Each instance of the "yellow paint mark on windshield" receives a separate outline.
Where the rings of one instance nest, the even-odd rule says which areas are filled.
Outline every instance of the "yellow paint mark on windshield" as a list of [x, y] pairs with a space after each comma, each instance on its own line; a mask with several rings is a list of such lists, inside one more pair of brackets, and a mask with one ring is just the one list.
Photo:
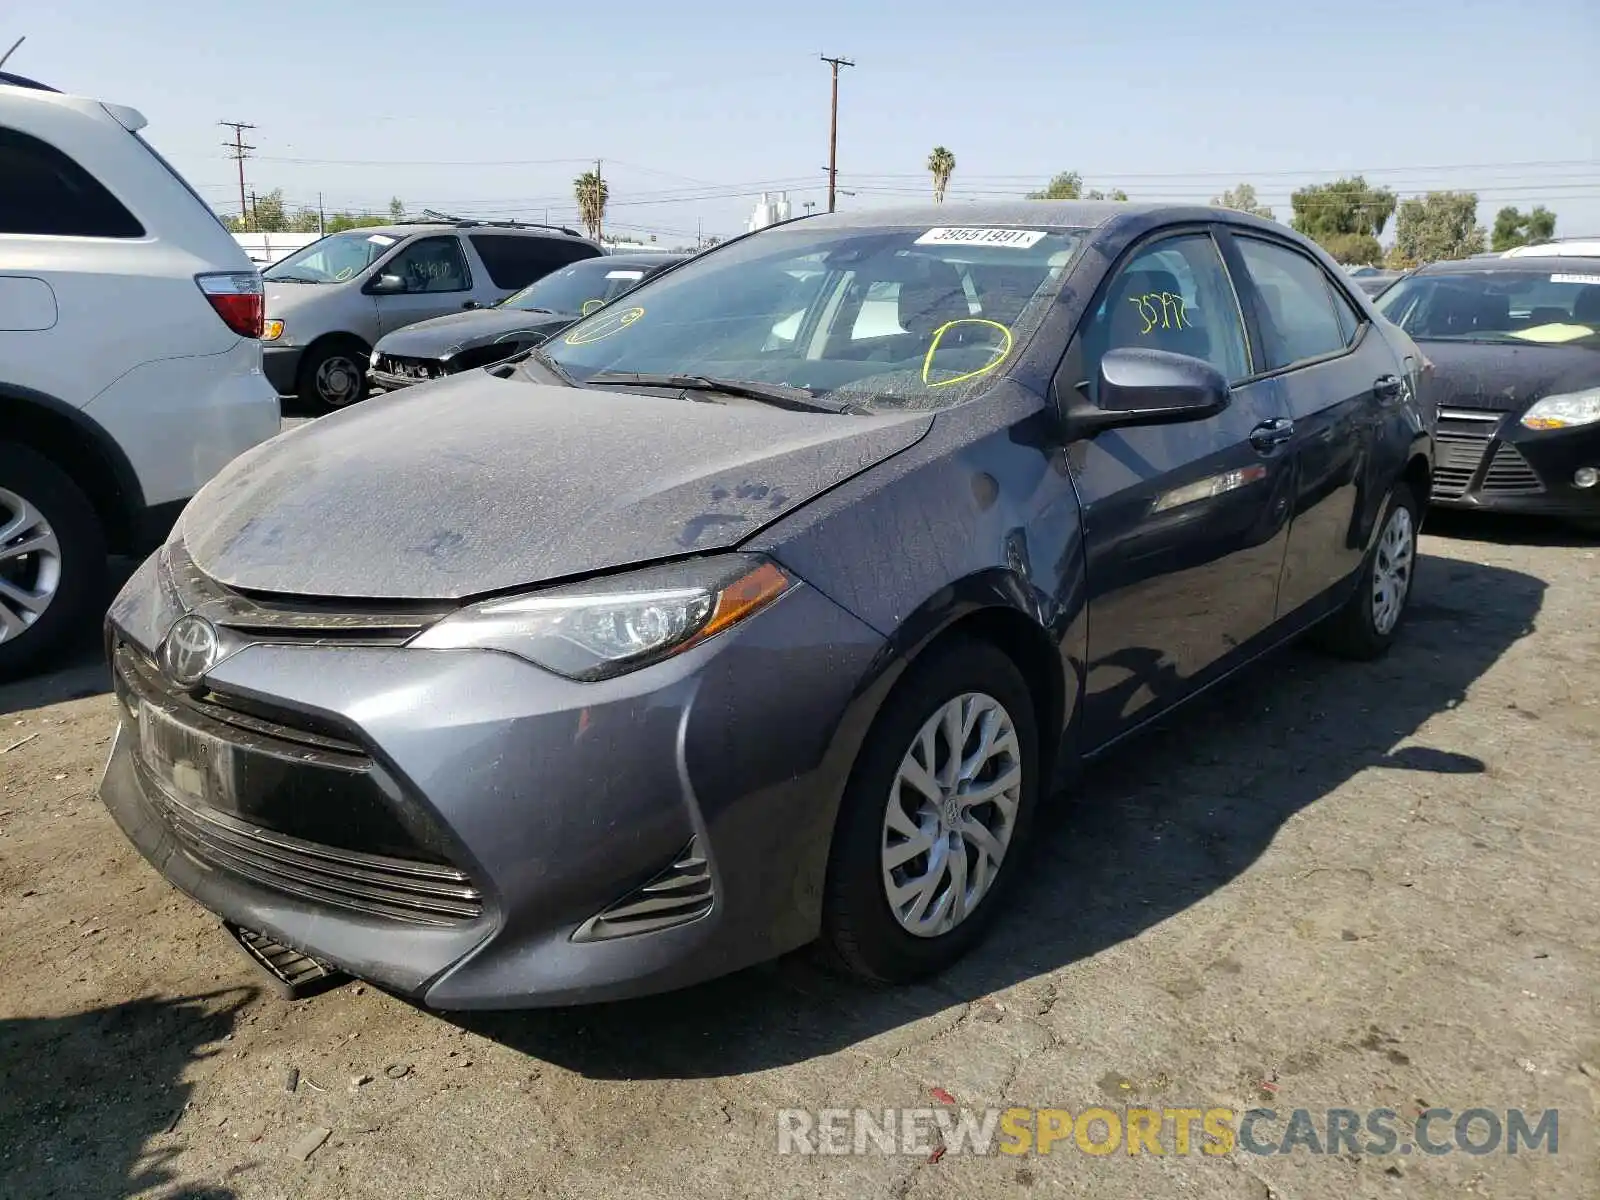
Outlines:
[[1185, 300], [1181, 295], [1164, 291], [1148, 293], [1128, 298], [1138, 309], [1140, 317], [1145, 323], [1139, 334], [1145, 335], [1157, 330], [1171, 330], [1193, 327], [1187, 316]]
[[627, 309], [609, 313], [593, 321], [581, 324], [563, 338], [565, 344], [575, 346], [590, 344], [610, 336], [630, 326], [645, 315], [645, 308], [636, 306]]
[[580, 311], [580, 316], [587, 316], [604, 306], [605, 301], [601, 299], [590, 299], [583, 302]]
[[[974, 379], [993, 371], [1009, 355], [1014, 343], [1013, 334], [1007, 326], [996, 321], [979, 318], [967, 318], [947, 322], [935, 331], [924, 360], [921, 377], [924, 384], [930, 387], [944, 387]], [[936, 382], [931, 381], [929, 377], [935, 355], [947, 333], [954, 328], [966, 325], [987, 327], [999, 331], [1004, 340], [1001, 346], [990, 350], [995, 356], [989, 363], [977, 369]]]

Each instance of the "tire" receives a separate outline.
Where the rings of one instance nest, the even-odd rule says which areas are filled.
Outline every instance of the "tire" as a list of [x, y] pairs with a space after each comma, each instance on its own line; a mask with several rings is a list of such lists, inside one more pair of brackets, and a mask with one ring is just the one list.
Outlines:
[[[1382, 516], [1377, 537], [1361, 570], [1356, 590], [1349, 600], [1316, 631], [1315, 642], [1332, 655], [1358, 661], [1370, 661], [1381, 657], [1390, 650], [1404, 621], [1414, 587], [1415, 568], [1418, 555], [1417, 537], [1421, 515], [1419, 503], [1407, 483], [1396, 483]], [[1398, 586], [1400, 592], [1396, 605], [1386, 602]], [[1379, 590], [1380, 576], [1386, 576], [1383, 589]]]
[[[1038, 733], [1031, 693], [1011, 658], [989, 643], [963, 640], [939, 649], [912, 666], [879, 715], [855, 765], [836, 821], [825, 886], [821, 946], [832, 967], [866, 981], [901, 984], [930, 975], [954, 963], [977, 943], [1000, 914], [1027, 847], [1040, 784]], [[996, 704], [1015, 734], [1011, 751], [1003, 737], [995, 739], [996, 752], [976, 773], [977, 786], [1020, 770], [1020, 784], [1002, 793], [1015, 803], [1008, 822], [1000, 805], [984, 800], [966, 812], [990, 829], [991, 844], [1002, 847], [998, 870], [987, 871], [989, 884], [961, 920], [911, 932], [890, 904], [889, 878], [904, 884], [918, 876], [935, 876], [921, 917], [933, 917], [954, 894], [950, 869], [936, 870], [932, 847], [886, 871], [885, 855], [905, 856], [914, 840], [945, 847], [944, 862], [957, 863], [947, 848], [959, 844], [967, 895], [975, 888], [985, 855], [959, 835], [952, 837], [949, 819], [918, 790], [899, 780], [904, 759], [921, 762], [922, 731], [952, 703]], [[920, 836], [902, 843], [887, 821], [893, 802], [909, 820]], [[932, 745], [937, 769], [941, 739], [935, 734]], [[966, 753], [975, 754], [978, 743], [969, 739]]]
[[[353, 405], [366, 397], [368, 384], [366, 371], [369, 352], [354, 338], [339, 336], [316, 344], [302, 361], [297, 379], [297, 397], [305, 404], [321, 412], [327, 412]], [[347, 384], [342, 389], [335, 385], [341, 382]]]
[[0, 679], [14, 678], [45, 663], [83, 629], [90, 615], [105, 603], [108, 577], [104, 534], [95, 511], [81, 489], [51, 461], [26, 446], [0, 442]]

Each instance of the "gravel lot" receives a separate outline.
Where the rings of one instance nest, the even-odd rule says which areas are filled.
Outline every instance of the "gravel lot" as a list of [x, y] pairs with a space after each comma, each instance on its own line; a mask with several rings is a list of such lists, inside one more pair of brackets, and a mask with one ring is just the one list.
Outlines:
[[[1600, 1195], [1600, 730], [1597, 548], [1552, 527], [1438, 520], [1425, 540], [1418, 604], [1399, 650], [1376, 667], [1334, 663], [1297, 649], [1248, 674], [1093, 774], [1047, 823], [1017, 913], [982, 951], [933, 986], [874, 993], [828, 977], [805, 954], [676, 996], [607, 1008], [455, 1018], [421, 1012], [372, 988], [352, 985], [302, 1003], [276, 1000], [210, 916], [171, 890], [123, 841], [93, 794], [115, 721], [93, 643], [74, 667], [0, 691], [0, 1196], [197, 1197], [977, 1197], [1592, 1197]], [[778, 1157], [775, 1113], [784, 1107], [929, 1106], [938, 1088], [961, 1105], [1111, 1105], [1395, 1108], [1406, 1123], [1423, 1107], [1560, 1109], [1559, 1154], [1090, 1156], [1061, 1143], [1051, 1155]]]

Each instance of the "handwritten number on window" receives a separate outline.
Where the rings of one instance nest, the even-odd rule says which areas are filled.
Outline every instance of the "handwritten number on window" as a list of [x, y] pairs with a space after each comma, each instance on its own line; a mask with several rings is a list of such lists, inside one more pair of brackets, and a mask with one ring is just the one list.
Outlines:
[[1184, 299], [1181, 295], [1168, 292], [1153, 292], [1129, 298], [1128, 302], [1138, 306], [1140, 318], [1144, 324], [1139, 334], [1146, 335], [1156, 330], [1174, 330], [1192, 327], [1192, 323], [1188, 318]]

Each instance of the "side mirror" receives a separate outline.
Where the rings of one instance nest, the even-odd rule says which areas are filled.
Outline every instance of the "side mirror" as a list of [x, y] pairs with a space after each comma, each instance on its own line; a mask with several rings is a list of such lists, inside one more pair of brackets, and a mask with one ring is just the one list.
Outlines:
[[369, 294], [378, 295], [385, 295], [402, 294], [408, 291], [406, 282], [401, 276], [392, 274], [383, 274], [376, 277], [368, 284], [366, 289]]
[[1079, 388], [1064, 398], [1063, 414], [1068, 440], [1090, 439], [1105, 429], [1188, 422], [1210, 418], [1226, 410], [1231, 395], [1227, 380], [1213, 365], [1194, 357], [1154, 349], [1120, 348], [1108, 351], [1100, 361], [1096, 391], [1098, 403], [1091, 403]]

